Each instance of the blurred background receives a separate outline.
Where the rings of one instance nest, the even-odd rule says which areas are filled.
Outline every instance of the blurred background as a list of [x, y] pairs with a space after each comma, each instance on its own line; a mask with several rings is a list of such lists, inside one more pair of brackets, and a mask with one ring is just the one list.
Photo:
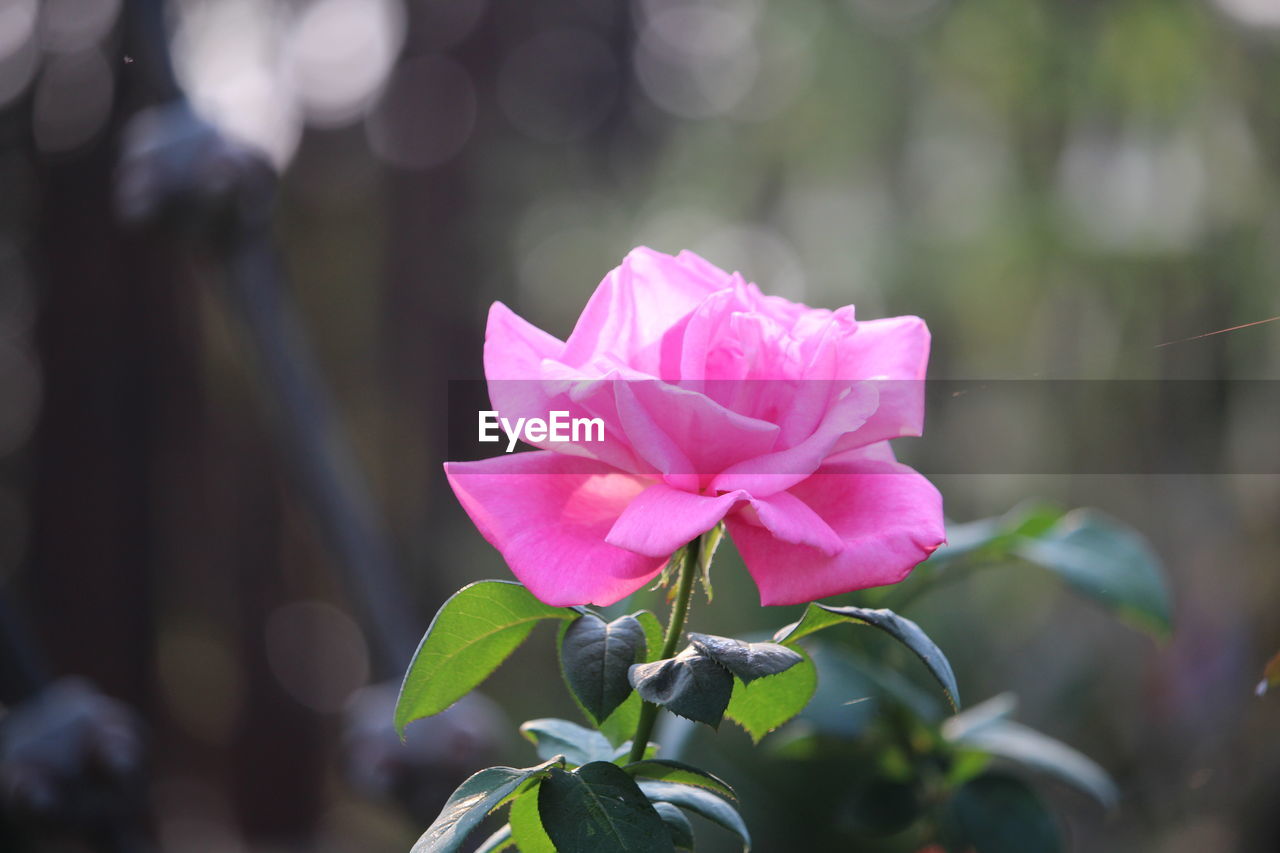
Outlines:
[[[16, 809], [5, 850], [406, 851], [459, 780], [487, 763], [531, 764], [533, 749], [511, 734], [521, 718], [576, 715], [556, 680], [550, 630], [540, 631], [464, 714], [389, 740], [389, 688], [358, 690], [397, 679], [436, 606], [464, 582], [509, 574], [462, 514], [442, 478], [448, 379], [478, 378], [485, 314], [495, 298], [561, 337], [598, 281], [634, 245], [694, 250], [778, 294], [827, 308], [855, 302], [860, 318], [918, 313], [933, 329], [932, 378], [1280, 379], [1280, 322], [1182, 341], [1280, 314], [1280, 0], [537, 0], [0, 0], [0, 577], [6, 645], [0, 699], [38, 731], [10, 749], [49, 749], [60, 724], [90, 742], [92, 776], [133, 778], [133, 807], [95, 806], [75, 834], [61, 812], [74, 784], [47, 768], [89, 759], [64, 756], [2, 783]], [[911, 613], [951, 656], [968, 700], [1015, 691], [1021, 719], [1092, 755], [1118, 779], [1123, 803], [1113, 816], [1066, 798], [1063, 817], [1073, 851], [1256, 851], [1278, 849], [1280, 698], [1253, 695], [1265, 662], [1280, 646], [1280, 477], [1247, 473], [1251, 451], [1274, 449], [1280, 425], [1227, 384], [1211, 410], [1176, 416], [1212, 419], [1230, 475], [939, 475], [951, 519], [995, 516], [1028, 496], [1101, 508], [1141, 530], [1167, 563], [1177, 630], [1163, 645], [1110, 620], [1039, 574], [1001, 568], [921, 600]], [[796, 617], [792, 609], [762, 611], [732, 554], [720, 559], [714, 609], [695, 604], [695, 628], [713, 632], [771, 629]], [[1034, 444], [1035, 427], [992, 411], [994, 434]], [[714, 746], [730, 759], [750, 742], [727, 724]], [[105, 826], [100, 813], [127, 813], [139, 836]], [[435, 781], [407, 789], [404, 766], [427, 767]], [[767, 827], [775, 803], [759, 798], [747, 820]]]

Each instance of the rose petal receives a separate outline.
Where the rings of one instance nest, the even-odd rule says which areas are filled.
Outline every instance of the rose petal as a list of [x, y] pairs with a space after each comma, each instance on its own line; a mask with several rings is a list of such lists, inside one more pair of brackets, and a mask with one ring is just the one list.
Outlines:
[[884, 380], [876, 382], [880, 396], [880, 405], [876, 412], [859, 431], [843, 437], [836, 445], [836, 451], [848, 449], [891, 438], [922, 435], [924, 419], [924, 384], [930, 347], [930, 333], [924, 321], [914, 315], [859, 322], [856, 333], [840, 343], [840, 374], [863, 379]]
[[838, 375], [842, 378], [882, 378], [898, 380], [921, 380], [925, 378], [930, 347], [930, 333], [924, 321], [917, 316], [906, 315], [889, 318], [858, 322], [856, 332], [843, 340], [840, 350], [840, 366]]
[[[524, 320], [500, 302], [495, 302], [489, 312], [484, 351], [485, 370], [491, 403], [500, 416], [514, 423], [519, 418], [548, 418], [552, 411], [566, 411], [571, 418], [600, 416], [576, 402], [565, 390], [567, 385], [557, 371], [559, 354], [565, 348], [563, 343]], [[621, 440], [621, 430], [614, 414], [612, 420], [605, 416], [604, 440], [573, 443], [543, 441], [536, 443], [539, 448], [604, 461], [623, 471], [638, 472], [643, 470], [628, 447]]]
[[843, 541], [843, 550], [830, 557], [816, 548], [785, 542], [763, 527], [752, 524], [742, 512], [726, 517], [726, 526], [759, 589], [763, 605], [797, 604], [868, 587], [899, 582], [945, 540], [941, 496], [929, 481], [905, 465], [872, 459], [826, 466], [788, 491], [822, 517]]
[[655, 380], [637, 382], [619, 381], [615, 386], [617, 409], [625, 435], [624, 439], [639, 457], [653, 465], [669, 484], [690, 491], [698, 491], [703, 483], [720, 472], [744, 460], [758, 457], [769, 452], [775, 444], [778, 429], [776, 425], [744, 416], [729, 410], [702, 394]]
[[606, 541], [628, 550], [654, 557], [665, 557], [716, 525], [738, 502], [746, 497], [745, 493], [735, 492], [714, 497], [701, 495], [671, 487], [663, 482], [648, 488], [628, 505], [606, 536]]
[[740, 490], [716, 496], [700, 495], [659, 483], [650, 487], [628, 505], [606, 537], [608, 543], [651, 556], [666, 556], [712, 528], [745, 501], [741, 512], [749, 513], [752, 520], [786, 542], [811, 546], [830, 556], [842, 551], [845, 543], [829, 524], [804, 502], [785, 492], [758, 500]]
[[548, 358], [558, 358], [565, 346], [563, 342], [523, 319], [501, 302], [494, 302], [489, 311], [485, 335], [484, 356], [485, 373], [488, 380], [538, 380], [541, 375], [541, 362]]
[[785, 542], [817, 548], [828, 557], [838, 554], [844, 549], [844, 541], [829, 524], [808, 505], [788, 492], [780, 492], [765, 498], [755, 498], [751, 500], [751, 507], [760, 523], [776, 537]]
[[746, 490], [755, 497], [764, 497], [788, 489], [818, 469], [842, 436], [858, 430], [876, 410], [878, 403], [877, 390], [874, 383], [859, 382], [850, 387], [844, 397], [831, 407], [821, 424], [806, 440], [792, 447], [745, 461], [727, 469], [711, 481], [710, 488], [714, 491]]
[[551, 605], [612, 604], [643, 586], [661, 570], [666, 558], [646, 556], [606, 543], [605, 537], [629, 503], [650, 483], [595, 461], [547, 452], [529, 452], [502, 456], [476, 462], [454, 462], [444, 465], [452, 489], [483, 536], [500, 551], [515, 575], [537, 598]]
[[608, 354], [621, 363], [654, 376], [659, 374], [660, 347], [663, 336], [709, 295], [728, 286], [730, 275], [688, 252], [674, 257], [641, 246], [629, 253], [620, 265], [608, 274], [592, 295], [567, 341], [561, 360], [574, 367], [584, 365], [600, 354]]

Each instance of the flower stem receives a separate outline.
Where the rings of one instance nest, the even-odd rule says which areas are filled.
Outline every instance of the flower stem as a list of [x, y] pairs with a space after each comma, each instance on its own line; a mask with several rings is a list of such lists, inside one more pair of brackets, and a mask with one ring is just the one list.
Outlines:
[[[683, 555], [678, 551], [672, 559], [683, 557], [677, 584], [674, 603], [666, 630], [665, 639], [660, 659], [666, 659], [674, 656], [685, 626], [690, 602], [701, 559], [702, 538], [698, 537], [683, 547]], [[659, 711], [659, 705], [643, 702], [629, 758], [632, 762], [642, 760]]]

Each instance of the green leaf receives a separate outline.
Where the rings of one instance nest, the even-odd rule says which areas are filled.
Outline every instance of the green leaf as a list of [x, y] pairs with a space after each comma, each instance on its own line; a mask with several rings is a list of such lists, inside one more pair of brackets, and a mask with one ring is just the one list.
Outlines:
[[460, 848], [468, 833], [473, 829], [494, 809], [528, 782], [544, 777], [559, 761], [551, 760], [530, 768], [493, 767], [482, 770], [470, 777], [455, 790], [434, 822], [413, 846], [411, 853], [449, 853]]
[[672, 582], [681, 575], [684, 566], [689, 557], [689, 548], [681, 547], [674, 553], [664, 566], [656, 583], [651, 589], [667, 589], [665, 599], [669, 604], [676, 595], [678, 584]]
[[647, 798], [655, 802], [666, 802], [703, 817], [736, 834], [743, 843], [745, 850], [750, 848], [750, 836], [746, 826], [735, 807], [723, 798], [704, 789], [677, 783], [653, 781], [641, 781], [638, 785]]
[[936, 550], [921, 567], [925, 569], [943, 569], [960, 558], [975, 555], [997, 560], [1007, 559], [1013, 547], [1024, 537], [1037, 538], [1043, 535], [1065, 514], [1059, 506], [1037, 501], [1030, 501], [1017, 505], [1002, 516], [958, 524], [947, 523], [947, 543]]
[[973, 720], [964, 720], [962, 715], [944, 722], [942, 729], [944, 738], [956, 745], [979, 750], [993, 756], [1015, 762], [1025, 767], [1051, 775], [1093, 797], [1107, 809], [1114, 808], [1120, 796], [1114, 782], [1101, 766], [1075, 749], [1049, 736], [1001, 716], [993, 716], [978, 724]]
[[651, 662], [660, 658], [664, 640], [664, 628], [656, 615], [647, 610], [641, 610], [631, 615], [639, 622], [644, 631], [646, 640], [646, 649], [644, 662]]
[[992, 697], [945, 720], [942, 725], [943, 735], [950, 741], [957, 742], [1010, 718], [1017, 708], [1018, 704], [1017, 698], [1014, 694], [1006, 692]]
[[633, 691], [630, 696], [603, 722], [599, 726], [600, 731], [614, 746], [619, 746], [630, 739], [634, 733], [638, 724], [641, 705], [641, 698]]
[[1014, 547], [1014, 553], [1034, 564], [1055, 572], [1073, 588], [1105, 606], [1124, 620], [1161, 638], [1167, 637], [1172, 629], [1171, 604], [1160, 561], [1148, 544], [1137, 532], [1094, 510], [1080, 509], [1066, 514], [1049, 530], [1038, 538], [1024, 538]]
[[437, 613], [419, 646], [402, 683], [395, 712], [395, 726], [403, 738], [405, 726], [414, 720], [441, 712], [481, 683], [525, 640], [537, 622], [544, 619], [568, 619], [578, 615], [576, 610], [542, 604], [519, 583], [500, 581], [481, 581], [464, 587], [447, 600]]
[[799, 621], [787, 625], [775, 632], [774, 641], [789, 647], [795, 647], [798, 641], [828, 627], [849, 621], [846, 617], [816, 603], [810, 603]]
[[689, 638], [693, 646], [704, 655], [714, 660], [744, 682], [778, 674], [801, 662], [802, 658], [797, 652], [776, 643], [750, 643], [718, 636], [695, 633], [689, 633]]
[[717, 728], [732, 695], [733, 677], [729, 671], [712, 659], [690, 646], [674, 658], [632, 666], [629, 674], [632, 685], [643, 700], [660, 705], [681, 716]]
[[614, 757], [615, 749], [608, 739], [598, 732], [565, 720], [552, 718], [541, 718], [524, 722], [520, 727], [521, 734], [536, 746], [538, 757], [546, 760], [561, 754], [572, 764], [578, 766], [595, 761], [610, 761]]
[[512, 835], [512, 830], [510, 824], [504, 824], [477, 847], [474, 853], [499, 853], [504, 850], [513, 849], [515, 845]]
[[543, 826], [539, 812], [539, 798], [541, 785], [521, 794], [512, 803], [509, 815], [509, 824], [513, 839], [520, 853], [556, 853], [556, 848]]
[[723, 539], [725, 530], [723, 521], [702, 535], [702, 540], [699, 554], [698, 577], [708, 603], [712, 602], [713, 592], [710, 576], [710, 569], [716, 552]]
[[[630, 740], [636, 729], [642, 704], [640, 697], [631, 691], [626, 700], [603, 722], [599, 726], [600, 731], [615, 745], [619, 745]], [[653, 661], [660, 657], [663, 644], [663, 628], [657, 617], [649, 611], [641, 610], [631, 615], [640, 623], [646, 635], [646, 647], [645, 662]]]
[[[630, 751], [632, 744], [632, 740], [628, 740], [616, 748], [612, 757], [611, 761], [621, 767], [630, 761]], [[644, 754], [643, 760], [648, 760], [654, 757], [659, 749], [659, 745], [655, 744], [651, 741], [647, 747]]]
[[646, 652], [646, 638], [643, 626], [632, 616], [626, 615], [607, 623], [594, 613], [586, 613], [570, 624], [562, 634], [559, 650], [562, 673], [571, 691], [594, 722], [598, 723], [606, 719], [632, 692], [626, 673], [630, 666], [644, 659]]
[[916, 623], [889, 610], [852, 607], [835, 607], [813, 603], [808, 606], [801, 620], [780, 630], [775, 636], [776, 640], [786, 645], [793, 645], [800, 639], [826, 627], [841, 622], [870, 625], [888, 634], [911, 650], [926, 666], [942, 687], [953, 709], [958, 709], [960, 704], [958, 687], [950, 663], [942, 652]]
[[714, 775], [695, 767], [678, 761], [663, 759], [656, 759], [633, 762], [623, 767], [624, 772], [636, 779], [677, 783], [707, 789], [733, 802], [737, 802], [737, 795], [727, 783]]
[[652, 804], [655, 810], [666, 825], [673, 845], [677, 851], [692, 851], [694, 847], [693, 829], [688, 819], [678, 807], [664, 802], [657, 802]]
[[781, 674], [749, 683], [737, 678], [725, 716], [743, 728], [755, 743], [799, 714], [812, 698], [817, 688], [817, 670], [808, 654], [798, 649], [802, 661]]
[[1264, 670], [1263, 679], [1257, 686], [1255, 691], [1258, 696], [1264, 696], [1270, 688], [1280, 686], [1280, 653], [1277, 653], [1269, 662]]
[[538, 807], [544, 828], [560, 853], [613, 853], [617, 851], [637, 851], [641, 853], [661, 853], [674, 850], [665, 824], [631, 777], [613, 763], [593, 762], [572, 773], [553, 769], [539, 788]]
[[1023, 782], [1011, 776], [995, 773], [985, 773], [962, 785], [947, 803], [942, 821], [948, 849], [959, 850], [973, 849], [979, 853], [1060, 853], [1062, 845], [1057, 826], [1051, 814], [1036, 793]]

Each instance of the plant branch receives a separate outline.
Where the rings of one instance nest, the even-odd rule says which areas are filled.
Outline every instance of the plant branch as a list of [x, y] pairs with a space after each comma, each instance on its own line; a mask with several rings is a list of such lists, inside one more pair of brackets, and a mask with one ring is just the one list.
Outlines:
[[[672, 560], [683, 557], [677, 582], [676, 593], [660, 659], [666, 659], [674, 656], [687, 620], [688, 609], [701, 560], [702, 540], [701, 535], [673, 555]], [[629, 760], [635, 762], [643, 759], [660, 707], [644, 701], [633, 741]]]

